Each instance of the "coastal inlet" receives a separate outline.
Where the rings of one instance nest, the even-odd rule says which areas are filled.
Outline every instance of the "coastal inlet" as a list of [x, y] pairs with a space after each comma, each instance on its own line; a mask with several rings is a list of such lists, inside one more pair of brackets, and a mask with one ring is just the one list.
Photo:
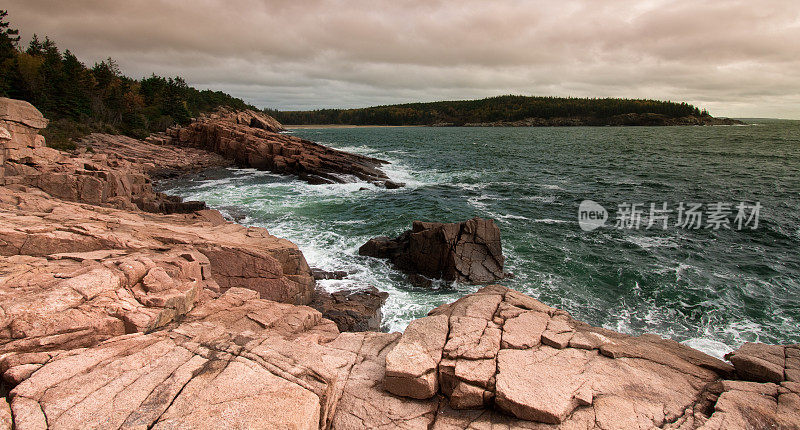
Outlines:
[[[452, 222], [478, 217], [495, 220], [501, 231], [506, 270], [515, 275], [500, 282], [595, 325], [635, 334], [653, 331], [719, 357], [746, 341], [773, 343], [800, 343], [800, 255], [800, 132], [800, 123], [789, 121], [749, 121], [747, 126], [707, 127], [433, 128], [429, 127], [297, 129], [288, 133], [339, 149], [391, 161], [382, 168], [392, 180], [407, 185], [394, 191], [363, 182], [312, 185], [293, 178], [249, 169], [220, 169], [161, 183], [161, 190], [192, 200], [201, 200], [246, 224], [266, 227], [273, 234], [297, 242], [312, 267], [349, 272], [345, 279], [319, 281], [330, 291], [373, 286], [390, 294], [383, 311], [383, 330], [398, 331], [436, 306], [477, 290], [477, 286], [436, 282], [430, 287], [417, 287], [386, 261], [358, 255], [358, 248], [374, 236], [398, 236], [416, 220]], [[602, 229], [589, 233], [580, 230], [576, 216], [579, 203], [589, 198], [610, 209], [623, 202], [676, 202], [760, 201], [763, 208], [758, 229], [745, 231], [676, 229], [640, 231]]]

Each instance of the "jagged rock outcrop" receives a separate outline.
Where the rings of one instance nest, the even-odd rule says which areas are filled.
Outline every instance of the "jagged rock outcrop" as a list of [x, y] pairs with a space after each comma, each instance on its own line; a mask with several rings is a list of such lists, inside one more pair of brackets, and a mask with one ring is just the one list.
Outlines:
[[380, 168], [386, 161], [336, 150], [304, 139], [278, 133], [282, 128], [279, 123], [266, 114], [252, 111], [236, 112], [221, 109], [218, 113], [202, 116], [187, 126], [172, 128], [162, 135], [152, 136], [149, 140], [154, 143], [169, 144], [199, 148], [220, 154], [233, 161], [239, 166], [271, 171], [282, 174], [296, 175], [301, 179], [313, 184], [352, 182], [356, 180], [366, 181], [389, 188], [396, 188], [403, 185], [391, 181]]
[[744, 380], [764, 383], [769, 382], [777, 384], [784, 382], [800, 383], [800, 345], [771, 345], [747, 342], [739, 349], [727, 355], [726, 358], [734, 364], [738, 377]]
[[341, 332], [380, 331], [382, 315], [381, 308], [388, 297], [388, 293], [382, 292], [371, 286], [367, 288], [348, 291], [341, 291], [330, 293], [318, 288], [312, 301], [309, 305], [322, 313], [323, 317], [335, 322]]
[[439, 223], [415, 221], [412, 228], [394, 239], [383, 237], [374, 238], [360, 247], [359, 254], [379, 258], [387, 258], [401, 270], [431, 278], [440, 278], [445, 280], [472, 283], [484, 283], [504, 278], [503, 266], [504, 262], [500, 238], [500, 232], [493, 220], [474, 218], [460, 223]]
[[[0, 360], [0, 369], [11, 383], [10, 408], [19, 429], [47, 424], [53, 428], [117, 427], [177, 428], [224, 428], [391, 429], [564, 428], [607, 429], [654, 428], [709, 429], [794, 428], [800, 425], [799, 384], [786, 381], [779, 384], [733, 380], [734, 367], [680, 344], [653, 336], [632, 337], [588, 326], [529, 297], [500, 286], [490, 286], [431, 312], [430, 316], [413, 322], [403, 335], [380, 333], [339, 333], [334, 324], [314, 309], [262, 300], [251, 290], [232, 288], [219, 298], [202, 301], [181, 320], [155, 332], [121, 335], [86, 349], [5, 355]], [[528, 324], [536, 318], [546, 323]]]
[[[594, 327], [572, 319], [569, 315], [505, 287], [489, 286], [474, 294], [434, 310], [426, 317], [413, 322], [386, 357], [384, 388], [397, 395], [419, 399], [434, 399], [437, 394], [446, 397], [448, 406], [436, 422], [448, 421], [452, 424], [441, 428], [478, 428], [489, 423], [528, 428], [533, 422], [558, 425], [562, 428], [709, 428], [796, 428], [800, 423], [800, 385], [783, 378], [775, 384], [734, 381], [734, 373], [742, 374], [742, 364], [759, 381], [767, 371], [752, 371], [755, 362], [763, 369], [787, 364], [775, 363], [780, 355], [795, 356], [800, 349], [795, 346], [746, 346], [732, 355], [736, 367], [675, 342], [652, 335], [633, 337]], [[497, 416], [494, 412], [457, 412], [483, 408], [496, 409], [532, 423], [528, 424]]]
[[[72, 156], [45, 146], [45, 141], [38, 131], [47, 125], [47, 121], [30, 103], [0, 97], [0, 173], [0, 185], [24, 185], [38, 188], [59, 199], [115, 207], [128, 210], [139, 209], [152, 212], [171, 213], [185, 213], [205, 209], [204, 202], [182, 202], [180, 198], [155, 192], [147, 171], [149, 167], [143, 160], [126, 158], [125, 153], [112, 150], [94, 153], [85, 151], [78, 155]], [[156, 152], [152, 158], [163, 157], [176, 165], [182, 161], [187, 165], [206, 156], [181, 149]], [[118, 136], [94, 135], [90, 141], [118, 141], [134, 147], [134, 140]], [[140, 155], [154, 149], [143, 145], [138, 150]], [[209, 158], [207, 164], [215, 162], [213, 158]]]
[[0, 355], [11, 352], [40, 352], [58, 349], [71, 349], [93, 345], [109, 338], [135, 332], [148, 332], [164, 326], [191, 310], [206, 288], [218, 292], [218, 287], [206, 274], [210, 273], [208, 258], [191, 247], [183, 248], [178, 247], [167, 252], [111, 250], [50, 254], [49, 258], [20, 255], [0, 259], [0, 300], [3, 316], [0, 326]]
[[[138, 147], [135, 141], [94, 134], [94, 155], [67, 156], [44, 147], [37, 133], [42, 117], [23, 104], [0, 109], [0, 140], [4, 165], [13, 172], [0, 171], [0, 389], [0, 428], [194, 428], [405, 429], [548, 428], [620, 429], [639, 428], [721, 429], [800, 428], [800, 346], [748, 344], [728, 356], [732, 365], [653, 334], [633, 337], [588, 325], [521, 293], [494, 284], [430, 312], [429, 316], [412, 322], [404, 333], [339, 333], [339, 327], [356, 329], [380, 319], [373, 313], [387, 297], [375, 290], [317, 296], [315, 303], [323, 312], [307, 306], [314, 292], [314, 276], [296, 246], [261, 229], [227, 223], [218, 211], [203, 210], [188, 214], [161, 215], [139, 211], [133, 206], [66, 193], [65, 201], [42, 190], [43, 182], [26, 182], [39, 171], [93, 177], [79, 170], [57, 170], [83, 162], [84, 171], [113, 173], [114, 168], [146, 175], [185, 169], [181, 163], [203, 163], [203, 153], [165, 147]], [[455, 269], [464, 276], [477, 277], [503, 270], [498, 231], [495, 238], [489, 221], [471, 220], [457, 229], [440, 224], [422, 223], [406, 236], [418, 235], [417, 258], [444, 249], [430, 238], [454, 245], [448, 251], [475, 263]], [[237, 124], [273, 130], [276, 126], [246, 114], [237, 116]], [[138, 164], [150, 154], [181, 157], [175, 164], [155, 159], [146, 166]], [[398, 247], [384, 246], [393, 253], [411, 246], [411, 238]], [[89, 157], [102, 168], [86, 169]], [[457, 266], [446, 257], [444, 267]]]
[[303, 255], [292, 242], [272, 236], [264, 229], [227, 223], [217, 211], [203, 211], [190, 215], [158, 215], [141, 212], [135, 213], [56, 200], [39, 190], [0, 186], [0, 338], [0, 350], [21, 350], [20, 342], [32, 343], [31, 348], [59, 348], [64, 339], [75, 337], [90, 344], [102, 339], [134, 331], [146, 331], [161, 326], [191, 309], [200, 291], [223, 292], [236, 286], [255, 290], [261, 297], [287, 303], [310, 304], [315, 284]]

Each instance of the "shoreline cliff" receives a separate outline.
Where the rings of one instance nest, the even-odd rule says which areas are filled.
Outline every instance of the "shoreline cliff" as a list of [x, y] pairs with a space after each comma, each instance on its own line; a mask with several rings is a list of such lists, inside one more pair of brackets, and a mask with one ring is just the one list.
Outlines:
[[[94, 133], [71, 155], [47, 147], [38, 132], [48, 123], [31, 104], [0, 98], [0, 374], [0, 428], [287, 428], [320, 429], [392, 428], [449, 429], [486, 428], [800, 428], [800, 345], [746, 344], [723, 361], [657, 335], [630, 336], [585, 324], [532, 298], [498, 285], [487, 286], [412, 322], [404, 333], [344, 332], [342, 327], [370, 328], [337, 315], [370, 314], [383, 302], [377, 292], [364, 307], [345, 296], [321, 297], [315, 292], [315, 278], [337, 275], [313, 272], [297, 246], [262, 229], [234, 224], [200, 202], [184, 202], [153, 190], [153, 179], [216, 166], [243, 165], [298, 176], [311, 183], [334, 182], [348, 174], [387, 188], [397, 186], [380, 169], [380, 160], [345, 153], [277, 132], [280, 125], [261, 113], [223, 111], [145, 141]], [[316, 301], [332, 307], [327, 314], [308, 306]]]

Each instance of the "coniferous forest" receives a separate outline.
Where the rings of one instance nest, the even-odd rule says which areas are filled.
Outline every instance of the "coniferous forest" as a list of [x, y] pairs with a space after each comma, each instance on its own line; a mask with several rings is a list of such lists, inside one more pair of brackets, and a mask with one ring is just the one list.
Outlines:
[[536, 97], [516, 95], [505, 95], [477, 100], [413, 103], [352, 109], [325, 109], [309, 111], [285, 111], [267, 110], [268, 113], [284, 124], [341, 124], [364, 125], [433, 125], [437, 124], [458, 125], [481, 123], [506, 122], [520, 121], [529, 118], [540, 118], [544, 119], [581, 117], [601, 119], [628, 114], [655, 114], [670, 118], [678, 118], [692, 116], [699, 117], [709, 115], [690, 104], [651, 100], [610, 98], [578, 98]]
[[167, 78], [155, 75], [139, 80], [124, 76], [113, 59], [109, 58], [90, 67], [81, 63], [69, 49], [61, 51], [51, 39], [34, 35], [27, 46], [20, 46], [19, 31], [9, 23], [7, 11], [0, 11], [0, 96], [26, 100], [38, 108], [52, 122], [43, 132], [49, 145], [66, 149], [73, 147], [72, 140], [93, 132], [119, 133], [138, 138], [144, 138], [153, 132], [162, 131], [173, 124], [186, 124], [193, 117], [221, 106], [255, 109], [243, 101], [222, 92], [191, 88], [181, 77]]

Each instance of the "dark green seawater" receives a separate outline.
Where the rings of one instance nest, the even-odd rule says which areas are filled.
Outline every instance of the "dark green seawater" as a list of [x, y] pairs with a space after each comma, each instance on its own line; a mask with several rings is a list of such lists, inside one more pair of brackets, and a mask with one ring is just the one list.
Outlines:
[[[651, 331], [719, 356], [746, 341], [777, 343], [800, 341], [800, 122], [760, 120], [749, 126], [723, 127], [430, 128], [297, 129], [290, 133], [344, 150], [382, 158], [393, 162], [386, 169], [392, 179], [408, 183], [404, 189], [386, 190], [362, 183], [311, 186], [297, 180], [248, 169], [218, 170], [164, 184], [165, 191], [203, 201], [224, 211], [246, 215], [242, 223], [265, 227], [273, 234], [297, 242], [312, 267], [353, 272], [348, 280], [321, 282], [330, 290], [372, 285], [391, 294], [384, 311], [384, 329], [396, 332], [434, 307], [476, 290], [479, 286], [437, 284], [435, 289], [415, 288], [385, 262], [357, 255], [358, 247], [373, 236], [399, 234], [415, 220], [458, 221], [477, 216], [495, 219], [501, 230], [508, 270], [516, 277], [500, 282], [562, 309], [591, 324], [635, 334]], [[675, 210], [679, 202], [743, 202], [762, 204], [757, 229], [684, 229], [673, 226], [677, 215], [673, 213], [668, 229], [635, 230], [613, 228], [619, 203], [644, 203], [646, 218], [650, 203], [667, 203]], [[607, 226], [589, 233], [579, 229], [577, 206], [585, 199], [595, 200], [611, 212]]]

